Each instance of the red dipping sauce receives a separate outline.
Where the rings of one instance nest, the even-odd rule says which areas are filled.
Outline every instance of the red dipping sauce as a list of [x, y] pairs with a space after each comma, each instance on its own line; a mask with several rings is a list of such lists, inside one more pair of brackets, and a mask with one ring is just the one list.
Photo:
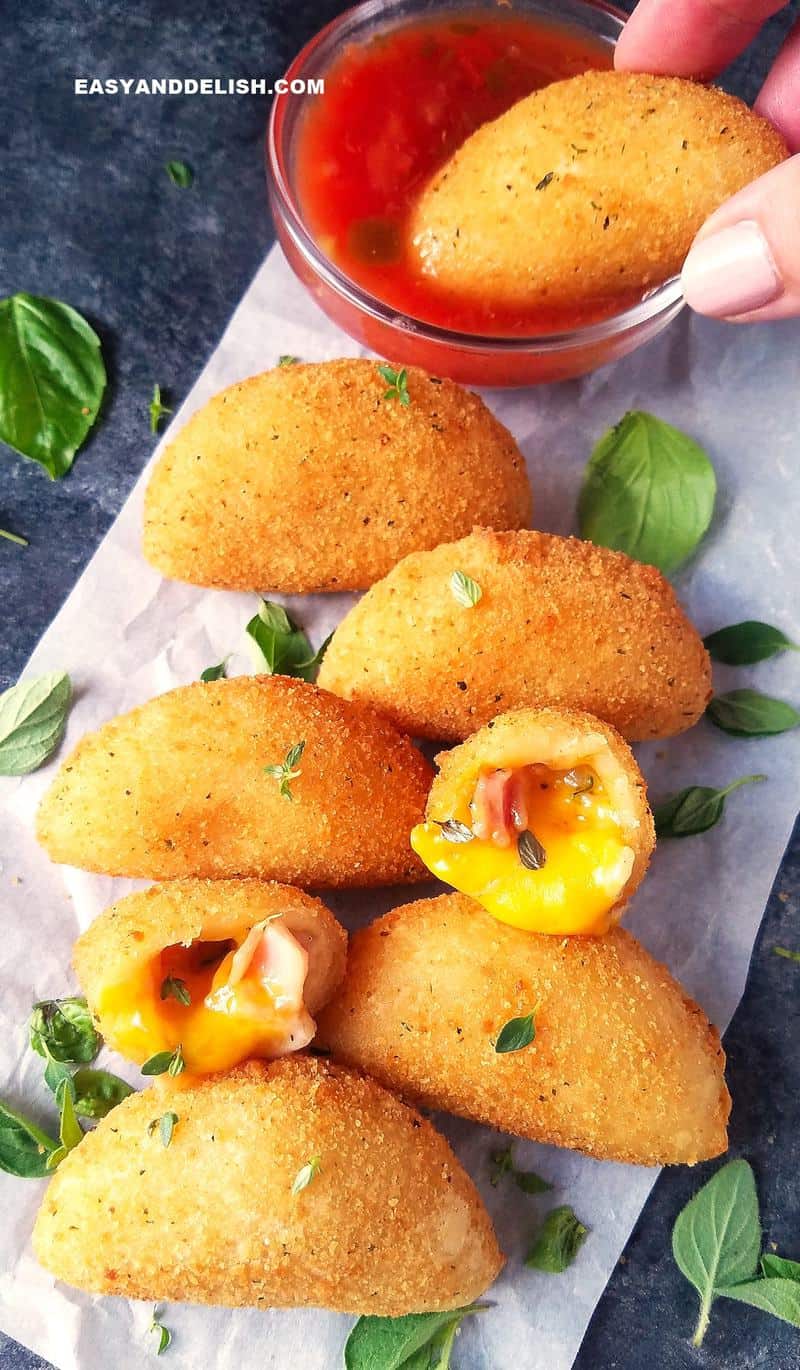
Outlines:
[[592, 68], [611, 66], [611, 48], [591, 37], [509, 12], [464, 10], [403, 23], [360, 43], [347, 44], [325, 72], [325, 93], [307, 102], [296, 132], [295, 179], [297, 197], [307, 227], [327, 257], [359, 285], [402, 314], [462, 333], [525, 337], [567, 330], [610, 316], [640, 298], [635, 294], [613, 301], [587, 301], [578, 309], [513, 309], [487, 298], [477, 303], [441, 289], [433, 278], [423, 275], [409, 242], [408, 219], [420, 190], [470, 134], [537, 88]]

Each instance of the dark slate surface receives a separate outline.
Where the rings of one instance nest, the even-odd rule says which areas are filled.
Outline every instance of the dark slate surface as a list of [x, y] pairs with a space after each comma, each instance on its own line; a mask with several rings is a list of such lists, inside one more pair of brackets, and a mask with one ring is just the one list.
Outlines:
[[[52, 484], [36, 466], [4, 453], [0, 525], [28, 535], [32, 545], [24, 551], [0, 541], [0, 600], [3, 604], [0, 685], [11, 683], [118, 511], [151, 449], [146, 410], [154, 381], [177, 400], [186, 393], [272, 240], [261, 168], [266, 98], [78, 99], [71, 93], [74, 75], [279, 75], [305, 40], [343, 6], [335, 0], [247, 0], [225, 7], [212, 0], [43, 0], [33, 7], [6, 5], [1, 30], [0, 126], [9, 146], [2, 158], [3, 198], [0, 297], [22, 289], [66, 299], [90, 318], [102, 338], [112, 380], [103, 420], [66, 481]], [[718, 1304], [702, 1351], [688, 1345], [697, 1302], [671, 1261], [669, 1236], [675, 1215], [713, 1166], [662, 1175], [590, 1325], [576, 1364], [580, 1370], [787, 1370], [800, 1365], [800, 1336], [786, 1326], [736, 1304]], [[746, 1155], [756, 1168], [766, 1237], [787, 1254], [800, 1258], [800, 1140], [796, 1126], [800, 1079], [796, 1037], [800, 967], [773, 954], [774, 944], [800, 946], [800, 835], [796, 831], [768, 906], [744, 1000], [726, 1037], [734, 1106], [731, 1155]], [[730, 74], [730, 85], [751, 99], [798, 3], [771, 22], [761, 40]], [[46, 1370], [45, 1363], [0, 1335], [2, 1370]], [[172, 188], [162, 166], [171, 157], [184, 158], [197, 170], [192, 192]]]

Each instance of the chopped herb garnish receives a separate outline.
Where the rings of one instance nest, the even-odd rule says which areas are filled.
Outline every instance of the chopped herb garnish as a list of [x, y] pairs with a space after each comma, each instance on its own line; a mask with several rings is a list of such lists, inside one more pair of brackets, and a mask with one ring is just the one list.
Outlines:
[[150, 1076], [160, 1075], [166, 1073], [174, 1077], [182, 1073], [185, 1067], [181, 1043], [171, 1052], [167, 1050], [156, 1053], [147, 1060], [141, 1067], [142, 1074]]
[[473, 607], [480, 601], [483, 592], [479, 584], [471, 577], [460, 570], [454, 570], [451, 575], [449, 583], [450, 589], [453, 596], [459, 604], [466, 608]]
[[673, 838], [699, 834], [713, 827], [723, 816], [726, 797], [740, 786], [766, 781], [767, 777], [759, 774], [739, 778], [723, 789], [700, 786], [687, 787], [654, 807], [653, 814], [657, 836], [663, 838]]
[[168, 1328], [158, 1321], [159, 1315], [158, 1309], [154, 1307], [152, 1320], [148, 1330], [151, 1334], [156, 1333], [158, 1337], [158, 1342], [156, 1348], [156, 1355], [161, 1355], [167, 1350], [172, 1340], [172, 1335]]
[[169, 177], [173, 184], [180, 188], [189, 188], [193, 185], [194, 175], [192, 168], [186, 163], [180, 160], [170, 160], [165, 165], [165, 169]]
[[548, 1191], [553, 1187], [535, 1172], [518, 1170], [513, 1162], [512, 1145], [503, 1150], [491, 1153], [490, 1162], [491, 1167], [490, 1184], [495, 1188], [506, 1174], [513, 1179], [518, 1188], [528, 1194], [536, 1194]]
[[300, 359], [296, 356], [288, 354], [283, 354], [279, 356], [278, 367], [284, 367], [293, 365], [299, 363]]
[[185, 1006], [191, 1005], [191, 996], [185, 981], [169, 974], [162, 982], [160, 990], [160, 997], [162, 1001], [172, 997]]
[[31, 1048], [47, 1060], [77, 1064], [86, 1064], [91, 1062], [99, 1052], [102, 1041], [94, 1026], [85, 998], [80, 995], [55, 1000], [45, 1001], [35, 1004], [29, 1021], [29, 1038]]
[[306, 635], [289, 616], [281, 605], [262, 599], [256, 614], [246, 625], [246, 633], [253, 643], [257, 653], [257, 668], [261, 673], [277, 674], [299, 678], [311, 683], [315, 680], [330, 639], [330, 635], [315, 652]]
[[207, 668], [200, 674], [200, 682], [207, 683], [226, 678], [228, 657], [223, 660], [223, 661], [216, 665]]
[[29, 546], [29, 540], [21, 535], [9, 531], [4, 529], [0, 528], [0, 537], [14, 544], [24, 547]]
[[553, 181], [555, 174], [553, 170], [544, 175], [536, 185], [534, 190], [540, 191], [546, 188]]
[[781, 946], [776, 945], [773, 949], [774, 953], [780, 957], [800, 963], [800, 952]]
[[321, 1169], [321, 1156], [315, 1155], [297, 1172], [291, 1188], [291, 1194], [296, 1195], [303, 1191], [310, 1184]]
[[527, 829], [519, 834], [517, 841], [518, 854], [522, 865], [531, 870], [541, 870], [546, 863], [547, 858], [545, 849], [532, 831]]
[[550, 1211], [525, 1261], [526, 1266], [548, 1273], [561, 1273], [571, 1265], [588, 1234], [588, 1228], [577, 1218], [570, 1205], [563, 1205]]
[[291, 801], [294, 797], [290, 789], [291, 782], [299, 778], [302, 772], [298, 764], [302, 756], [306, 744], [304, 739], [290, 747], [287, 752], [283, 762], [278, 764], [271, 764], [264, 767], [265, 772], [276, 779], [279, 785], [279, 792], [281, 796]]
[[158, 1118], [151, 1121], [148, 1125], [148, 1134], [153, 1135], [158, 1129], [162, 1145], [166, 1148], [170, 1145], [172, 1138], [175, 1126], [179, 1120], [178, 1115], [172, 1111], [168, 1111]]
[[386, 363], [377, 367], [379, 374], [389, 387], [384, 394], [383, 399], [396, 399], [401, 405], [406, 406], [410, 405], [411, 399], [408, 389], [406, 368], [395, 369]]
[[535, 1021], [533, 1011], [527, 1015], [510, 1019], [502, 1028], [496, 1039], [494, 1049], [496, 1054], [504, 1054], [518, 1051], [530, 1045], [535, 1040]]
[[152, 400], [149, 405], [150, 429], [151, 433], [156, 434], [162, 417], [172, 413], [172, 409], [165, 406], [162, 402], [160, 384], [154, 384]]
[[442, 836], [447, 840], [454, 843], [466, 843], [473, 840], [475, 835], [469, 827], [458, 820], [452, 818], [444, 821], [433, 820], [440, 828]]
[[595, 778], [592, 772], [576, 769], [571, 770], [565, 774], [563, 778], [564, 782], [573, 789], [573, 793], [572, 798], [592, 791], [595, 783]]

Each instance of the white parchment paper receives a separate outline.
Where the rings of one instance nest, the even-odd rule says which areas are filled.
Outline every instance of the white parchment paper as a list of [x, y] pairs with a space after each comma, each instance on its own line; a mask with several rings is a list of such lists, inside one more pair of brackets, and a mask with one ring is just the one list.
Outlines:
[[[800, 641], [797, 472], [800, 461], [800, 323], [735, 329], [683, 316], [663, 336], [631, 357], [578, 382], [486, 397], [526, 452], [534, 489], [536, 527], [570, 532], [581, 473], [595, 439], [628, 408], [647, 408], [687, 430], [708, 448], [718, 474], [720, 488], [715, 523], [700, 553], [679, 578], [678, 590], [701, 632], [751, 616], [776, 623]], [[753, 742], [733, 739], [702, 723], [682, 738], [637, 749], [655, 799], [688, 783], [723, 784], [744, 773], [766, 772], [770, 783], [744, 789], [731, 797], [725, 821], [703, 837], [662, 843], [627, 924], [681, 979], [721, 1027], [727, 1025], [743, 990], [752, 944], [797, 809], [798, 736]], [[440, 1117], [438, 1121], [481, 1188], [510, 1261], [491, 1294], [497, 1308], [466, 1324], [457, 1342], [456, 1365], [473, 1370], [566, 1370], [657, 1173], [518, 1142], [517, 1163], [537, 1169], [554, 1183], [553, 1195], [526, 1199], [514, 1188], [488, 1186], [488, 1155], [501, 1138], [467, 1122]], [[189, 682], [240, 644], [254, 597], [165, 583], [144, 562], [139, 549], [143, 477], [80, 581], [33, 654], [26, 675], [65, 667], [77, 688], [65, 747], [102, 721], [178, 684]], [[33, 813], [58, 761], [30, 777], [0, 782], [2, 933], [0, 940], [0, 1092], [11, 1105], [52, 1122], [53, 1107], [41, 1079], [41, 1061], [27, 1050], [25, 1025], [32, 1000], [65, 993], [73, 984], [68, 967], [73, 939], [102, 908], [135, 885], [50, 865], [33, 838]], [[32, 1259], [29, 1235], [44, 1184], [0, 1175], [0, 1304], [3, 1329], [65, 1370], [125, 1370], [151, 1364], [150, 1306], [82, 1295], [53, 1281]], [[175, 1305], [162, 1312], [175, 1338], [164, 1363], [172, 1370], [331, 1370], [339, 1365], [350, 1320], [320, 1311], [232, 1312]], [[320, 361], [360, 350], [319, 313], [275, 248], [260, 270], [172, 428], [222, 386], [273, 365], [281, 352]], [[557, 1278], [528, 1270], [521, 1264], [532, 1233], [551, 1202], [569, 1202], [592, 1231], [573, 1268]], [[716, 669], [717, 689], [748, 683], [798, 701], [798, 657], [788, 654], [749, 670]], [[338, 620], [352, 598], [344, 595], [285, 601], [317, 645]], [[359, 893], [329, 901], [350, 927], [424, 890]], [[113, 1067], [136, 1082], [136, 1073], [115, 1061]]]

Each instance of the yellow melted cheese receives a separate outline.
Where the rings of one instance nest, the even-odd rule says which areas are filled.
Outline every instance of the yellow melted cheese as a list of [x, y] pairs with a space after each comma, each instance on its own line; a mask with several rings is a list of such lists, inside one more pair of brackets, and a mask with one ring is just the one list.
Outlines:
[[[550, 772], [547, 788], [532, 785], [528, 794], [527, 826], [544, 849], [546, 861], [540, 870], [528, 869], [519, 858], [516, 836], [504, 846], [477, 836], [467, 842], [453, 842], [443, 835], [441, 822], [428, 821], [412, 829], [411, 846], [430, 871], [443, 881], [475, 899], [498, 920], [531, 932], [559, 935], [603, 935], [615, 922], [611, 913], [631, 872], [635, 854], [622, 838], [620, 826], [595, 775], [591, 792], [579, 794], [564, 779], [564, 773]], [[468, 802], [451, 816], [471, 829], [474, 820]]]
[[[195, 1074], [223, 1071], [250, 1057], [273, 1058], [305, 1046], [314, 1034], [314, 1024], [303, 1006], [302, 992], [307, 962], [302, 961], [302, 975], [286, 985], [249, 973], [232, 975], [235, 957], [245, 942], [238, 943], [202, 943], [167, 948], [127, 980], [102, 987], [95, 1008], [110, 1043], [123, 1055], [139, 1064], [158, 1052], [175, 1049], [180, 1043], [187, 1070]], [[161, 998], [162, 986], [169, 975], [183, 982], [191, 1000], [187, 1006], [172, 996]], [[301, 958], [306, 955], [283, 926], [277, 935], [290, 940]]]

